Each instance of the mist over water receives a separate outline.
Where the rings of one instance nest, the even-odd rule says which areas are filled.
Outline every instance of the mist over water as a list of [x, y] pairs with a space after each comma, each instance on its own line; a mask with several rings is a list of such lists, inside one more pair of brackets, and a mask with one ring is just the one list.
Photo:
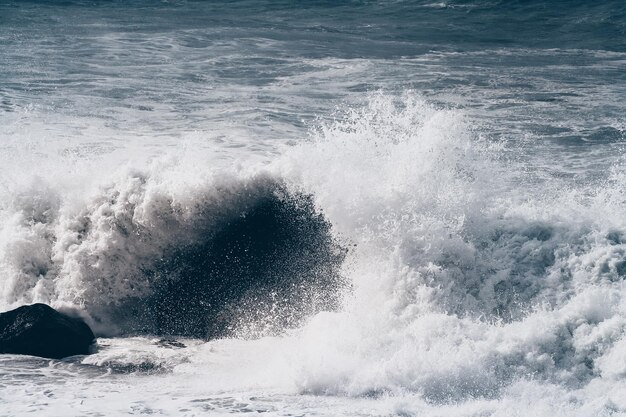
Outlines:
[[7, 2], [0, 4], [0, 304], [2, 311], [27, 303], [42, 302], [84, 318], [99, 336], [97, 353], [58, 362], [18, 356], [1, 356], [0, 414], [77, 415], [159, 413], [166, 415], [223, 415], [232, 413], [277, 415], [626, 416], [626, 203], [626, 175], [623, 162], [626, 88], [625, 9], [621, 2], [387, 2], [324, 3], [240, 2], [132, 2]]

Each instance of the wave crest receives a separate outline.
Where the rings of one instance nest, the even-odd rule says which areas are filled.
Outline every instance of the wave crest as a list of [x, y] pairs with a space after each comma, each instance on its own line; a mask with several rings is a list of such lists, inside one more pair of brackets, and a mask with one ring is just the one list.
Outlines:
[[[134, 333], [175, 334], [199, 337], [217, 337], [244, 331], [266, 333], [297, 325], [303, 318], [318, 311], [337, 308], [345, 282], [339, 273], [346, 251], [331, 234], [331, 225], [316, 209], [311, 195], [290, 191], [284, 182], [269, 175], [257, 175], [244, 179], [226, 175], [201, 187], [167, 186], [158, 175], [131, 170], [101, 191], [78, 211], [41, 209], [47, 216], [35, 216], [32, 208], [47, 205], [35, 202], [44, 194], [37, 192], [21, 199], [16, 211], [13, 231], [23, 236], [21, 247], [12, 239], [13, 253], [4, 252], [6, 257], [13, 260], [14, 280], [5, 284], [6, 300], [17, 302], [43, 301], [60, 305], [81, 306], [89, 315], [93, 326], [102, 334]], [[14, 252], [20, 250], [24, 261], [18, 262]]]

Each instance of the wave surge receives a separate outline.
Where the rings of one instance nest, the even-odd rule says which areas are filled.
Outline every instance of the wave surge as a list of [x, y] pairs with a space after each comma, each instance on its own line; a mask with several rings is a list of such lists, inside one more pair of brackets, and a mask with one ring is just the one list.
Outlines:
[[101, 334], [151, 333], [211, 338], [237, 334], [273, 333], [298, 324], [305, 317], [318, 311], [338, 308], [344, 282], [339, 273], [346, 251], [331, 234], [331, 224], [316, 210], [311, 195], [290, 191], [281, 180], [263, 174], [246, 179], [225, 176], [199, 188], [166, 186], [158, 176], [136, 170], [128, 172], [100, 191], [78, 211], [59, 207], [59, 199], [51, 190], [26, 193], [14, 202], [11, 238], [3, 242], [12, 278], [4, 283], [5, 302], [21, 303], [39, 301], [60, 305], [79, 306], [88, 313], [91, 324]]

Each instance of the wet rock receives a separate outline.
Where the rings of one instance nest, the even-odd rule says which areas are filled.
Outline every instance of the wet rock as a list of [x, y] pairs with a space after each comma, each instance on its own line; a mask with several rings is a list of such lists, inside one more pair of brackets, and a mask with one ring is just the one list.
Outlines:
[[90, 354], [90, 346], [94, 343], [95, 339], [93, 332], [85, 322], [80, 319], [63, 314], [44, 304], [35, 304], [25, 306], [0, 314], [0, 353], [21, 354], [57, 359], [79, 354]]
[[156, 342], [156, 345], [161, 347], [172, 348], [185, 348], [186, 346], [185, 344], [181, 342], [174, 339], [160, 339], [160, 340]]

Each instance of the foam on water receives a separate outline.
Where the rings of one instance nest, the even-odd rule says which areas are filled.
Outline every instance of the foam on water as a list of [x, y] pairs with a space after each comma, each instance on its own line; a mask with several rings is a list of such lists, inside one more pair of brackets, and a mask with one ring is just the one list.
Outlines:
[[[437, 108], [410, 92], [401, 96], [373, 94], [366, 106], [349, 108], [315, 130], [310, 141], [286, 149], [268, 164], [250, 164], [242, 168], [214, 168], [176, 160], [157, 160], [145, 168], [122, 169], [85, 195], [39, 184], [16, 195], [3, 207], [1, 239], [2, 306], [6, 308], [24, 302], [45, 301], [105, 322], [108, 303], [151, 293], [150, 281], [141, 272], [171, 244], [192, 237], [198, 216], [211, 223], [240, 212], [278, 182], [288, 195], [309, 195], [316, 212], [330, 224], [333, 238], [349, 249], [337, 275], [351, 284], [343, 288], [341, 304], [311, 311], [305, 324], [277, 335], [254, 340], [226, 339], [202, 343], [190, 341], [185, 348], [154, 347], [155, 338], [111, 339], [73, 371], [82, 376], [81, 365], [131, 371], [130, 375], [106, 376], [93, 383], [108, 396], [71, 411], [88, 413], [98, 409], [117, 411], [109, 396], [172, 414], [191, 410], [252, 412], [260, 409], [277, 414], [314, 411], [321, 414], [386, 415], [517, 415], [612, 415], [626, 415], [625, 208], [626, 174], [618, 164], [599, 181], [538, 183], [514, 154], [481, 137], [461, 111]], [[149, 245], [122, 232], [119, 224], [150, 229]], [[258, 335], [262, 321], [241, 327], [239, 335]], [[80, 389], [71, 386], [61, 389], [58, 405]], [[4, 400], [19, 394], [13, 387], [0, 394]], [[164, 374], [141, 374], [146, 369], [165, 369]], [[85, 218], [92, 226], [85, 238]], [[158, 399], [167, 392], [168, 401]]]
[[[458, 113], [434, 110], [410, 96], [397, 106], [390, 97], [376, 97], [367, 109], [323, 131], [315, 144], [294, 150], [307, 158], [296, 159], [306, 188], [314, 191], [331, 223], [357, 243], [348, 271], [355, 285], [354, 295], [341, 319], [318, 316], [302, 333], [308, 342], [329, 336], [319, 347], [334, 347], [303, 362], [313, 364], [301, 388], [308, 392], [359, 395], [370, 393], [416, 391], [435, 402], [481, 397], [493, 398], [518, 379], [533, 379], [576, 389], [599, 380], [619, 384], [622, 371], [612, 372], [602, 365], [620, 349], [624, 326], [622, 249], [624, 176], [617, 167], [599, 190], [593, 186], [565, 189], [553, 188], [537, 189], [519, 179], [515, 161], [499, 161], [497, 150], [475, 139]], [[322, 172], [312, 169], [321, 162], [310, 155], [330, 155]]]

